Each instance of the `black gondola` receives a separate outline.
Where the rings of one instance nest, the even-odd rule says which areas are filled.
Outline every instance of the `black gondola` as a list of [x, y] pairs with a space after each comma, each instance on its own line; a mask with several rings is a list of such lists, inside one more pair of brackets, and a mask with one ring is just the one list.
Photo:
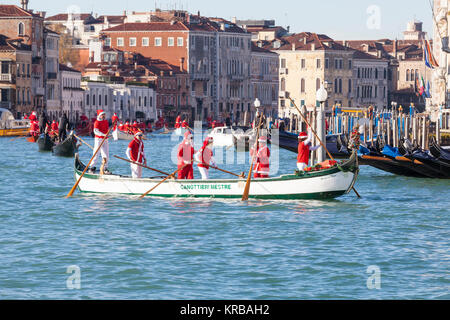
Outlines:
[[74, 134], [70, 134], [64, 141], [57, 144], [53, 146], [52, 151], [55, 156], [68, 157], [74, 157], [75, 153], [76, 153], [78, 148], [77, 147], [76, 138], [72, 135]]
[[46, 133], [44, 133], [40, 135], [37, 141], [38, 146], [39, 150], [40, 151], [44, 152], [48, 152], [52, 151], [52, 147], [54, 146], [54, 143], [50, 136]]
[[436, 158], [440, 161], [450, 164], [450, 151], [444, 150], [437, 142], [434, 137], [432, 137], [430, 143], [430, 153]]

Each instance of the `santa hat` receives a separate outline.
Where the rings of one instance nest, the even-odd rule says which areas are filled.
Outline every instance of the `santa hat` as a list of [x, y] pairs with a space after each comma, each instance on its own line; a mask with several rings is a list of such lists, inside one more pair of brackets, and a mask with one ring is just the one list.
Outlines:
[[298, 135], [298, 139], [306, 139], [307, 137], [307, 133], [306, 132], [302, 132]]
[[35, 110], [34, 112], [33, 110], [32, 115], [37, 115]]
[[97, 110], [97, 116], [99, 116], [103, 114], [106, 114], [105, 111], [100, 109], [101, 110]]
[[143, 132], [139, 130], [134, 134], [134, 137], [141, 136], [143, 135]]

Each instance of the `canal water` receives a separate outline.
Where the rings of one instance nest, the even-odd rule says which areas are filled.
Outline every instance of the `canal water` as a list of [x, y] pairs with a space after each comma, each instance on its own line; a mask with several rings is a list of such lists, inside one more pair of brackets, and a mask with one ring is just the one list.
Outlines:
[[[0, 299], [450, 299], [450, 236], [449, 229], [450, 181], [399, 177], [368, 167], [362, 167], [356, 188], [363, 198], [357, 199], [353, 193], [328, 201], [263, 201], [164, 199], [147, 198], [139, 202], [135, 197], [76, 194], [71, 199], [64, 198], [74, 183], [72, 159], [54, 157], [51, 153], [38, 152], [37, 145], [26, 142], [23, 138], [12, 141], [8, 138], [0, 138]], [[150, 166], [171, 172], [177, 167], [169, 160], [177, 142], [168, 135], [155, 135], [146, 142], [145, 149]], [[290, 173], [295, 169], [296, 155], [281, 149], [278, 174]], [[129, 164], [112, 158], [110, 168], [114, 173], [129, 174]], [[124, 157], [127, 141], [110, 141], [110, 153]], [[220, 166], [234, 172], [248, 171], [248, 165], [227, 163]], [[87, 163], [92, 152], [82, 145], [79, 156]], [[228, 177], [217, 172], [211, 172], [212, 177]], [[85, 139], [93, 146], [93, 138]]]

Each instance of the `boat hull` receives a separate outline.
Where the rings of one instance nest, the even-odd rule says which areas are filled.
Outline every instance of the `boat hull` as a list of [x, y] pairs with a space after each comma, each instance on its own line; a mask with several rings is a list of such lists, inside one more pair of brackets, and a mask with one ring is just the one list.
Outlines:
[[[134, 135], [130, 133], [125, 132], [120, 130], [115, 130], [113, 133], [114, 140], [125, 140], [130, 141], [134, 139]], [[143, 137], [144, 141], [146, 138], [146, 137], [144, 134]]]
[[29, 133], [29, 128], [15, 128], [11, 129], [0, 129], [0, 137], [8, 137], [23, 136], [27, 136]]
[[[325, 170], [297, 175], [287, 175], [274, 178], [252, 180], [250, 187], [249, 198], [256, 199], [289, 200], [306, 199], [329, 199], [338, 197], [349, 192], [355, 183], [358, 172], [357, 164], [352, 167], [347, 165], [349, 169], [335, 167]], [[241, 199], [247, 181], [243, 179], [197, 180], [178, 180], [172, 179], [164, 182], [147, 196], [160, 197], [219, 198], [228, 199]], [[110, 194], [133, 195], [142, 195], [159, 183], [161, 179], [134, 179], [127, 177], [112, 175], [99, 175], [86, 173], [78, 186], [80, 192]], [[76, 158], [75, 180], [79, 178], [84, 167]], [[357, 163], [354, 158], [353, 164]]]
[[44, 152], [48, 152], [52, 151], [53, 145], [54, 147], [54, 142], [53, 142], [48, 134], [42, 134], [37, 140], [39, 151]]
[[67, 139], [60, 143], [55, 145], [52, 149], [52, 151], [55, 156], [66, 157], [74, 157], [77, 150], [76, 142], [75, 142], [74, 138], [71, 134]]

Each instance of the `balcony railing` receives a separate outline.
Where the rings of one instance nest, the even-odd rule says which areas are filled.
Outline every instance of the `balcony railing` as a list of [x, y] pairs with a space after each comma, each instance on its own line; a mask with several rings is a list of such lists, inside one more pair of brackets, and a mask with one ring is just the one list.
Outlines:
[[12, 74], [0, 74], [0, 81], [5, 82], [5, 81], [7, 82], [11, 82], [13, 79]]

